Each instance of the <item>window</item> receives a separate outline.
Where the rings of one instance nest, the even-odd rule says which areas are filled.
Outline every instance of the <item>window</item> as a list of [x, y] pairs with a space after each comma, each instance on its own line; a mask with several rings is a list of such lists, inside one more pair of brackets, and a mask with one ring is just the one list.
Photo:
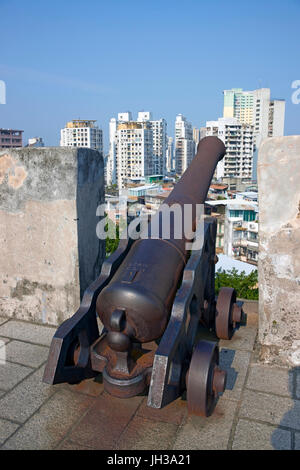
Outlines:
[[230, 210], [230, 217], [242, 217], [243, 215], [243, 211], [241, 210]]
[[245, 210], [244, 212], [243, 219], [245, 221], [254, 221], [255, 219], [255, 211], [247, 210], [249, 211]]

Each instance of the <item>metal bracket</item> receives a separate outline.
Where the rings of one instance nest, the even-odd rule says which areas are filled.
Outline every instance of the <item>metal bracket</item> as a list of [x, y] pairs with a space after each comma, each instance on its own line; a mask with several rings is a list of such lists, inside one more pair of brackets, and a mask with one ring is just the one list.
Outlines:
[[[90, 362], [90, 347], [96, 340], [99, 336], [99, 332], [96, 315], [96, 301], [98, 296], [101, 291], [109, 282], [128, 253], [134, 241], [130, 238], [126, 239], [121, 239], [117, 249], [103, 264], [99, 277], [86, 289], [80, 306], [76, 313], [69, 319], [60, 325], [55, 334], [51, 342], [48, 360], [44, 371], [43, 382], [51, 384], [55, 384], [64, 382], [75, 383], [87, 378], [95, 376], [98, 373], [92, 370]], [[73, 355], [77, 345], [80, 345], [80, 351], [79, 358], [75, 366], [73, 362]]]
[[204, 233], [202, 249], [193, 251], [183, 273], [182, 284], [176, 295], [168, 325], [162, 337], [155, 355], [154, 360], [148, 397], [148, 406], [155, 408], [161, 408], [177, 398], [182, 394], [183, 384], [185, 380], [185, 374], [193, 351], [198, 327], [203, 311], [204, 299], [211, 305], [206, 322], [208, 327], [214, 312], [214, 275], [215, 265], [214, 261], [215, 253], [216, 219], [206, 217], [204, 224]]

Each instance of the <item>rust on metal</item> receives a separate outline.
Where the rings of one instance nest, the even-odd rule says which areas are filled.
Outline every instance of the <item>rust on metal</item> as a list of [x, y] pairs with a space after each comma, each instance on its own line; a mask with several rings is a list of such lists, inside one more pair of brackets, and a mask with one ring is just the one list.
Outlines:
[[229, 287], [222, 287], [220, 289], [216, 306], [216, 316], [215, 323], [216, 333], [219, 339], [231, 339], [232, 335], [233, 335], [236, 324], [241, 322], [242, 312], [241, 306], [236, 303], [236, 293], [234, 289]]
[[225, 372], [220, 370], [218, 366], [219, 360], [219, 354], [217, 346], [215, 343], [206, 341], [200, 341], [196, 346], [192, 356], [188, 373], [187, 386], [187, 397], [189, 413], [201, 416], [207, 416], [211, 415], [215, 406], [218, 397], [218, 393], [224, 392], [226, 376]]

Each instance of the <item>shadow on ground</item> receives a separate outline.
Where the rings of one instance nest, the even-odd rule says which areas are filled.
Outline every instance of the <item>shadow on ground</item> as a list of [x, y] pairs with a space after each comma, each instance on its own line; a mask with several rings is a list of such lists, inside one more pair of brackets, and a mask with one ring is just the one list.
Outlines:
[[[299, 428], [300, 417], [300, 413], [299, 398], [297, 401], [297, 394], [296, 390], [297, 386], [297, 375], [300, 374], [300, 367], [296, 367], [289, 370], [288, 377], [288, 386], [291, 397], [294, 401], [293, 407], [289, 411], [284, 414], [277, 429], [273, 433], [271, 437], [271, 444], [275, 450], [281, 450], [284, 448], [284, 444], [282, 440], [282, 430], [292, 427], [296, 428], [297, 427]], [[298, 447], [299, 451], [299, 443], [297, 447], [297, 444], [295, 442], [295, 433], [292, 432], [292, 448]]]

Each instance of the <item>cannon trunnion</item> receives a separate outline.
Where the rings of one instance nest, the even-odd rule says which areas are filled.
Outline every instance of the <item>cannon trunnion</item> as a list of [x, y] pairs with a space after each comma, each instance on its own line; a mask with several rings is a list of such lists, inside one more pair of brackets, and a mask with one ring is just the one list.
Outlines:
[[[180, 205], [183, 225], [187, 204], [192, 206], [192, 219], [191, 230], [180, 238], [174, 235], [176, 227], [172, 218], [169, 237], [163, 238], [160, 229], [155, 239], [145, 237], [143, 232], [138, 240], [121, 240], [118, 249], [104, 262], [100, 275], [85, 292], [79, 310], [58, 328], [52, 341], [43, 380], [52, 384], [64, 382], [75, 383], [102, 373], [105, 390], [115, 396], [126, 398], [142, 393], [148, 389], [148, 407], [161, 408], [186, 392], [189, 412], [207, 417], [212, 413], [220, 393], [224, 391], [226, 383], [226, 374], [219, 366], [219, 352], [217, 342], [198, 339], [199, 326], [214, 330], [218, 338], [230, 339], [234, 332], [236, 324], [241, 321], [241, 303], [237, 303], [234, 289], [222, 287], [216, 302], [214, 289], [216, 221], [213, 217], [204, 217], [204, 226], [197, 217], [196, 205], [204, 203], [215, 167], [226, 151], [223, 144], [218, 138], [210, 137], [200, 141], [197, 154], [189, 167], [164, 203], [171, 208], [175, 204]], [[202, 245], [191, 250], [187, 248], [187, 242], [198, 237], [202, 229]], [[160, 208], [155, 216], [159, 229], [162, 212]], [[97, 315], [104, 326], [100, 335], [98, 330]]]

